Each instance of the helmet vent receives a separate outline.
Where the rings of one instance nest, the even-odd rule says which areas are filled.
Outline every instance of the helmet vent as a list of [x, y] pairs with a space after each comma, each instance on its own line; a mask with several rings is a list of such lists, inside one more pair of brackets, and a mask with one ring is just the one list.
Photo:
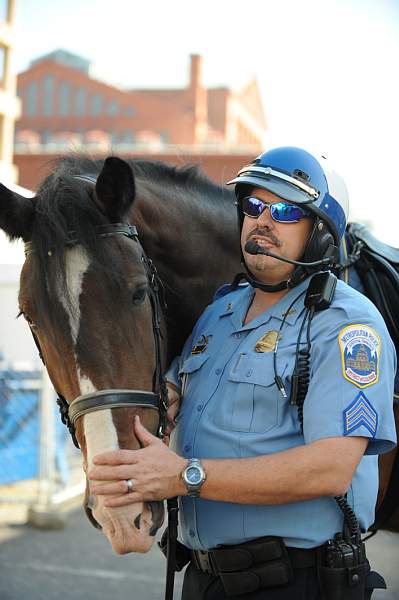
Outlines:
[[296, 169], [295, 171], [294, 169], [293, 176], [296, 178], [305, 182], [307, 182], [310, 180], [310, 176], [308, 174], [303, 171], [299, 169]]

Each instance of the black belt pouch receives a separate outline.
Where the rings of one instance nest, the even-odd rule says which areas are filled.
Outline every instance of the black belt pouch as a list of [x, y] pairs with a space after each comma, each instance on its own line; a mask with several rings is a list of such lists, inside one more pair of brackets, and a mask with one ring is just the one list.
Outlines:
[[370, 596], [366, 596], [366, 584], [367, 576], [370, 570], [368, 562], [363, 563], [351, 568], [333, 568], [326, 566], [319, 566], [319, 577], [323, 600], [364, 600]]
[[268, 536], [235, 546], [228, 546], [214, 549], [212, 554], [227, 596], [238, 595], [253, 592], [260, 589], [287, 585], [293, 582], [294, 578], [291, 563], [283, 539], [276, 537]]

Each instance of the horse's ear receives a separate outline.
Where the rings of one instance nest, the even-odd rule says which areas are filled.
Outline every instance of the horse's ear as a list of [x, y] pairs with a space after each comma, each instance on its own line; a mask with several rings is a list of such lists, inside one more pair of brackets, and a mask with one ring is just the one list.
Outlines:
[[121, 220], [127, 213], [130, 208], [135, 196], [135, 184], [132, 170], [128, 163], [123, 160], [116, 157], [108, 157], [105, 161], [102, 169], [98, 177], [95, 190], [97, 199], [110, 220], [114, 222]]
[[27, 198], [12, 191], [0, 183], [0, 227], [12, 241], [21, 237], [25, 241], [30, 240], [35, 211], [35, 205], [32, 198]]

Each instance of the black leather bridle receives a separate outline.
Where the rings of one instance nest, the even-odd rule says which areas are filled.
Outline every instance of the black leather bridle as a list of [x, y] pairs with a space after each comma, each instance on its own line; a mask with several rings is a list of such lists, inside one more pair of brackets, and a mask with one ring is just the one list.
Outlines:
[[[166, 309], [166, 305], [163, 285], [157, 273], [155, 266], [142, 247], [136, 227], [127, 223], [112, 223], [98, 226], [98, 237], [110, 237], [118, 235], [123, 235], [139, 244], [142, 251], [141, 259], [143, 263], [148, 282], [148, 290], [152, 311], [152, 324], [155, 346], [155, 368], [153, 376], [153, 392], [138, 390], [106, 389], [83, 395], [76, 398], [69, 404], [61, 394], [56, 390], [57, 400], [61, 415], [62, 422], [67, 426], [75, 446], [80, 448], [76, 437], [76, 423], [80, 417], [91, 412], [104, 409], [136, 407], [150, 408], [158, 411], [159, 421], [157, 435], [162, 438], [167, 426], [168, 395], [165, 380], [163, 376], [161, 345], [162, 336], [161, 325], [162, 316]], [[176, 552], [178, 517], [178, 505], [177, 498], [167, 498], [168, 521], [167, 562], [165, 600], [173, 600], [174, 580], [176, 565]], [[96, 182], [96, 176], [83, 174], [73, 177], [95, 186]], [[28, 323], [42, 362], [45, 364], [39, 341], [30, 323]], [[79, 241], [72, 232], [67, 246], [77, 245]], [[35, 251], [30, 242], [25, 242], [25, 255]], [[47, 252], [51, 257], [51, 248]]]
[[[69, 404], [57, 390], [57, 403], [60, 410], [62, 422], [67, 426], [76, 447], [80, 448], [76, 436], [76, 422], [82, 416], [89, 413], [107, 408], [145, 407], [157, 410], [159, 414], [158, 436], [162, 437], [167, 423], [166, 414], [168, 406], [168, 401], [166, 385], [162, 372], [161, 347], [161, 320], [163, 311], [166, 307], [163, 291], [163, 287], [152, 261], [148, 258], [143, 249], [141, 258], [146, 272], [148, 283], [148, 290], [152, 311], [152, 324], [155, 347], [155, 368], [153, 378], [153, 392], [138, 390], [106, 389], [83, 395], [76, 398]], [[123, 235], [133, 240], [141, 246], [136, 227], [125, 223], [115, 223], [98, 226], [98, 237], [109, 237], [119, 235]], [[39, 341], [31, 326], [31, 332], [43, 363], [45, 364]], [[25, 255], [35, 252], [29, 241], [25, 245]], [[67, 246], [77, 245], [80, 241], [71, 234], [71, 238]]]

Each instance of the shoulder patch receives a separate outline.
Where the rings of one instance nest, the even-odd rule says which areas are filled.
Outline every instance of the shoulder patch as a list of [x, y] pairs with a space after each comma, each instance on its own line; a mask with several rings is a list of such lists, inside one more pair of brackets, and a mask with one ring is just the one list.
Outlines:
[[375, 437], [377, 431], [378, 421], [378, 414], [371, 403], [366, 397], [363, 392], [359, 392], [355, 399], [348, 406], [343, 412], [344, 435], [347, 436], [358, 428], [363, 425], [371, 433], [372, 437]]
[[339, 332], [338, 337], [341, 353], [343, 377], [358, 387], [363, 388], [373, 385], [378, 381], [379, 369], [379, 362], [381, 343], [378, 333], [368, 326], [360, 324], [354, 324], [344, 328]]

